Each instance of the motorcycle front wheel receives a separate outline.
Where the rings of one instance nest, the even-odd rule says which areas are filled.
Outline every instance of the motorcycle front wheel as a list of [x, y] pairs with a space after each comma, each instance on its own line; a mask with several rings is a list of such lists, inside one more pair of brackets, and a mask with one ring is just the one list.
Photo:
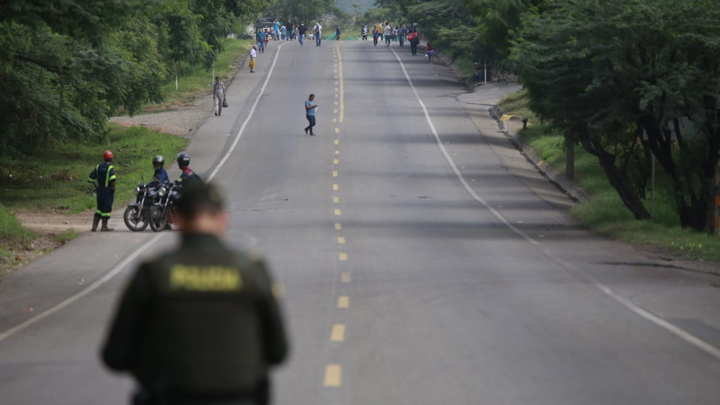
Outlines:
[[138, 232], [142, 231], [146, 229], [148, 225], [148, 221], [141, 214], [139, 207], [130, 205], [126, 208], [123, 215], [123, 218], [126, 225], [131, 231]]
[[153, 206], [150, 210], [149, 215], [149, 219], [151, 229], [155, 232], [159, 232], [166, 229], [167, 219], [163, 207], [159, 206]]

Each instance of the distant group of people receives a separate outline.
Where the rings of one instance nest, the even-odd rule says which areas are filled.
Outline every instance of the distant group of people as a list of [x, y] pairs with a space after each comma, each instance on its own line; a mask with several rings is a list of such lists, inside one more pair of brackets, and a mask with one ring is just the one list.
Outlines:
[[405, 42], [410, 42], [411, 50], [412, 55], [416, 55], [419, 42], [419, 37], [416, 26], [411, 23], [407, 28], [403, 23], [399, 26], [393, 26], [388, 22], [380, 22], [372, 26], [372, 30], [371, 32], [367, 25], [362, 26], [361, 35], [362, 41], [367, 41], [370, 33], [372, 36], [374, 46], [377, 46], [378, 41], [384, 41], [386, 46], [390, 46], [391, 42], [396, 41], [398, 42], [400, 47], [404, 47]]

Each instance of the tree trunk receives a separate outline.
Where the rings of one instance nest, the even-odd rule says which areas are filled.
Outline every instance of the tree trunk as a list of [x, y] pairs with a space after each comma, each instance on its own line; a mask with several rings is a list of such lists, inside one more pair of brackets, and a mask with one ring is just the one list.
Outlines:
[[628, 179], [626, 174], [615, 166], [615, 159], [614, 155], [603, 152], [597, 155], [600, 164], [604, 171], [610, 183], [617, 192], [624, 204], [633, 214], [636, 220], [649, 220], [651, 217], [645, 206]]

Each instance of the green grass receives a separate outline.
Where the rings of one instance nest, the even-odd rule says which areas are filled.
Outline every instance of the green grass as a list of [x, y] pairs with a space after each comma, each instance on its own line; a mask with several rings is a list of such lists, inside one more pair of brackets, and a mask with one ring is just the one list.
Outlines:
[[39, 236], [37, 234], [23, 227], [9, 208], [0, 203], [0, 278], [5, 271], [15, 265], [16, 262], [13, 250], [29, 248], [34, 240]]
[[143, 127], [126, 128], [117, 126], [111, 126], [108, 145], [92, 145], [71, 143], [60, 146], [53, 150], [46, 150], [20, 159], [0, 158], [0, 203], [13, 210], [42, 211], [56, 211], [69, 214], [78, 213], [95, 206], [95, 200], [87, 179], [89, 174], [97, 164], [102, 162], [102, 152], [106, 149], [111, 149], [116, 156], [113, 163], [118, 176], [115, 206], [121, 205], [131, 198], [136, 184], [140, 182], [143, 176], [149, 180], [152, 175], [151, 157], [157, 154], [172, 157], [186, 146], [188, 140], [176, 136], [157, 132]]
[[60, 243], [64, 244], [78, 237], [80, 235], [73, 229], [68, 229], [68, 230], [59, 234], [55, 236], [55, 240]]
[[471, 78], [475, 73], [475, 67], [472, 60], [468, 57], [464, 56], [460, 56], [453, 62], [459, 69], [462, 73], [463, 79]]
[[38, 236], [33, 232], [28, 230], [23, 227], [10, 209], [2, 204], [0, 204], [0, 241], [3, 244], [12, 241], [18, 242], [26, 244], [31, 242]]
[[[178, 89], [176, 90], [174, 80], [163, 87], [163, 94], [165, 98], [164, 103], [149, 105], [144, 108], [144, 113], [151, 113], [172, 110], [178, 106], [192, 102], [200, 93], [206, 92], [209, 98], [211, 93], [213, 80], [212, 75], [212, 70], [209, 71], [202, 67], [195, 67], [185, 75], [178, 78]], [[229, 39], [224, 40], [223, 44], [224, 48], [223, 52], [219, 54], [215, 64], [215, 75], [221, 77], [224, 81], [233, 76], [240, 67], [241, 58], [245, 56], [253, 45], [254, 41], [250, 39]]]
[[[576, 183], [594, 197], [591, 201], [580, 203], [573, 208], [571, 213], [580, 223], [600, 233], [630, 244], [656, 247], [669, 251], [678, 256], [709, 261], [720, 261], [720, 239], [710, 235], [698, 233], [681, 228], [669, 189], [664, 186], [663, 175], [659, 176], [655, 198], [654, 215], [651, 221], [637, 221], [625, 206], [607, 179], [598, 163], [596, 158], [580, 147], [575, 147], [575, 171]], [[536, 123], [520, 133], [525, 141], [534, 148], [540, 158], [563, 174], [565, 170], [565, 160], [564, 139], [547, 124]], [[532, 123], [536, 119], [527, 107], [527, 94], [522, 91], [505, 98], [500, 104], [503, 113], [528, 117]], [[643, 202], [649, 211], [651, 207], [650, 191]]]
[[528, 119], [530, 123], [537, 123], [537, 118], [527, 105], [527, 93], [525, 89], [503, 98], [498, 104], [502, 110], [504, 114], [514, 115], [526, 118]]

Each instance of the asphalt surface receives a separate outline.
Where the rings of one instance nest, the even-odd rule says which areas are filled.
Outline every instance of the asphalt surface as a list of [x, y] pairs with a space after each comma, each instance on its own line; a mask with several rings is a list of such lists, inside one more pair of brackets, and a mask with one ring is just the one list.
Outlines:
[[[468, 93], [443, 65], [430, 64], [421, 56], [412, 57], [408, 48], [372, 46], [372, 42], [323, 41], [323, 46], [272, 43], [259, 58], [256, 75], [242, 70], [228, 91], [229, 107], [221, 117], [210, 117], [195, 135], [190, 147], [193, 168], [226, 187], [232, 215], [229, 243], [263, 252], [286, 291], [284, 306], [292, 342], [292, 359], [273, 376], [277, 404], [717, 404], [720, 397], [720, 279], [660, 265], [620, 244], [600, 238], [576, 226], [565, 212], [573, 204], [514, 150], [486, 110], [513, 87], [499, 84]], [[116, 233], [85, 235], [0, 282], [0, 402], [4, 404], [123, 404], [132, 388], [131, 379], [106, 372], [97, 355], [116, 300], [136, 261], [176, 244], [176, 234], [130, 233], [117, 222], [123, 207], [116, 206]], [[318, 106], [316, 137], [304, 135], [303, 101], [314, 92]]]

